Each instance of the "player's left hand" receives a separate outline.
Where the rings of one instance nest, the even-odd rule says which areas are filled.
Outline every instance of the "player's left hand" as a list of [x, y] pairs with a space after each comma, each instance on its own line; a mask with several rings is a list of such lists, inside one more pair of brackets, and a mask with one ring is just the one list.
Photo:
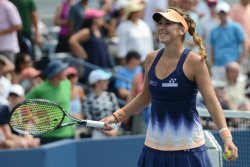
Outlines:
[[230, 151], [231, 149], [232, 153], [227, 159], [230, 161], [235, 161], [238, 157], [238, 149], [235, 145], [232, 140], [226, 140], [224, 143], [224, 152], [227, 153], [229, 149]]

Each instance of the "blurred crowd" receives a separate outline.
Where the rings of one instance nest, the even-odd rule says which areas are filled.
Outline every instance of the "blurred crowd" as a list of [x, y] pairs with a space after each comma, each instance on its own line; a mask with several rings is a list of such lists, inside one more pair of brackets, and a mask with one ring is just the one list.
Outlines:
[[[125, 121], [115, 129], [109, 132], [75, 126], [69, 126], [36, 138], [29, 136], [20, 135], [10, 129], [8, 123], [11, 109], [20, 102], [26, 99], [36, 98], [54, 101], [77, 118], [84, 119], [99, 120], [109, 115], [135, 97], [142, 89], [144, 74], [144, 61], [148, 52], [164, 47], [157, 41], [156, 25], [152, 18], [154, 12], [163, 11], [170, 7], [177, 7], [186, 10], [196, 22], [197, 34], [203, 38], [208, 56], [207, 62], [215, 90], [223, 109], [233, 110], [250, 111], [250, 0], [240, 0], [230, 5], [224, 0], [83, 0], [62, 0], [56, 8], [53, 20], [53, 27], [58, 27], [59, 31], [54, 36], [50, 34], [49, 28], [40, 17], [39, 9], [34, 0], [0, 0], [0, 149], [27, 148], [36, 148], [40, 145], [68, 138], [102, 138], [127, 134], [144, 134], [150, 114], [150, 106], [146, 107], [143, 111]], [[79, 62], [84, 61], [98, 67], [92, 69], [59, 58], [63, 53]], [[185, 47], [197, 52], [198, 50], [192, 40], [191, 36], [187, 34], [184, 41]], [[205, 104], [200, 94], [197, 101], [197, 106], [205, 108]], [[229, 120], [229, 126], [237, 127], [239, 122], [235, 120]], [[49, 43], [48, 38], [54, 38], [55, 44]], [[211, 128], [215, 128], [211, 123]]]

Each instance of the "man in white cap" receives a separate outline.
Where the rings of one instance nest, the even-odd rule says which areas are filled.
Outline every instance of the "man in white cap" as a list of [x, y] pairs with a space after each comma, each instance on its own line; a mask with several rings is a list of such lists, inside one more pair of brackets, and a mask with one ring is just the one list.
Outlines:
[[[213, 79], [225, 80], [225, 65], [231, 62], [236, 62], [236, 61], [241, 63], [246, 54], [245, 43], [245, 35], [243, 29], [241, 25], [232, 21], [228, 19], [228, 15], [230, 11], [230, 7], [228, 3], [224, 2], [219, 2], [216, 6], [216, 11], [219, 17], [220, 21], [220, 25], [216, 27], [212, 30], [210, 38], [211, 48], [211, 65], [213, 66], [211, 70]], [[238, 48], [242, 47], [242, 49]]]

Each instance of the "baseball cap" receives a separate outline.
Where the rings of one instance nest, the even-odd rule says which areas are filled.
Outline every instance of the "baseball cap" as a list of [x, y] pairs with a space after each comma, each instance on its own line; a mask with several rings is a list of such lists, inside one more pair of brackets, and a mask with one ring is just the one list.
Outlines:
[[102, 17], [105, 15], [104, 11], [97, 9], [93, 8], [91, 9], [87, 9], [84, 13], [84, 19], [90, 20], [90, 19]]
[[24, 96], [25, 95], [24, 90], [22, 86], [18, 84], [14, 84], [10, 87], [9, 94], [15, 94], [19, 96]]
[[229, 13], [230, 9], [230, 7], [228, 3], [221, 1], [223, 2], [220, 2], [217, 4], [215, 9], [217, 13], [222, 12]]
[[65, 72], [66, 76], [73, 75], [77, 75], [78, 73], [75, 67], [68, 67]]
[[111, 78], [112, 74], [109, 72], [105, 71], [101, 69], [95, 69], [97, 70], [93, 70], [89, 75], [88, 80], [89, 84], [91, 84], [91, 85], [96, 83], [97, 81], [102, 80], [107, 80]]
[[30, 67], [28, 67], [24, 69], [23, 70], [21, 73], [21, 78], [23, 79], [27, 79], [36, 77], [42, 74], [41, 73], [40, 71], [35, 69], [36, 68]]

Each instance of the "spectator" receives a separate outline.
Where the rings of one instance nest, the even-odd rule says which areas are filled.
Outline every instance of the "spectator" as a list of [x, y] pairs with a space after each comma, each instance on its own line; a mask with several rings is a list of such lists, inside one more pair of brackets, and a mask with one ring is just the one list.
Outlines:
[[12, 74], [12, 83], [19, 84], [21, 80], [21, 74], [24, 69], [28, 67], [33, 67], [33, 59], [32, 61], [31, 56], [26, 53], [21, 53], [16, 55], [15, 64], [15, 70]]
[[[65, 72], [66, 67], [67, 69], [67, 65], [62, 62], [58, 60], [52, 60], [48, 65], [45, 71], [44, 70], [45, 81], [41, 83], [41, 84], [33, 88], [26, 96], [27, 99], [37, 98], [41, 99], [45, 99], [53, 101], [59, 104], [63, 108], [67, 111], [71, 110], [70, 109], [71, 90], [71, 86], [70, 81], [66, 79]], [[74, 127], [70, 126], [62, 128], [49, 133], [41, 136], [41, 143], [44, 144], [60, 140], [67, 138], [73, 138], [74, 136]], [[70, 120], [69, 118], [65, 118], [63, 122], [69, 122]]]
[[30, 90], [43, 82], [41, 75], [41, 72], [38, 70], [32, 67], [28, 67], [23, 70], [22, 71], [21, 75], [21, 79], [20, 83], [24, 89], [25, 91], [25, 93], [29, 92]]
[[5, 77], [6, 71], [12, 70], [14, 69], [14, 65], [9, 59], [4, 56], [0, 55], [0, 105], [8, 105], [8, 100], [7, 100], [9, 92], [10, 86], [11, 88], [11, 83], [9, 79]]
[[237, 109], [240, 104], [245, 100], [245, 83], [240, 81], [239, 78], [241, 71], [240, 65], [236, 62], [231, 62], [226, 65], [226, 79], [227, 83], [225, 88], [225, 92], [229, 99], [232, 105], [232, 109]]
[[10, 89], [9, 94], [8, 101], [9, 99], [9, 105], [7, 106], [4, 105], [0, 106], [0, 133], [2, 132], [4, 139], [2, 142], [0, 140], [0, 148], [8, 149], [23, 148], [35, 148], [39, 146], [40, 144], [40, 140], [36, 138], [34, 138], [28, 135], [24, 136], [19, 136], [12, 133], [10, 128], [8, 124], [8, 122], [10, 115], [10, 110], [19, 103], [23, 101], [24, 99], [24, 92], [23, 88], [19, 85], [13, 84]]
[[19, 14], [17, 9], [16, 8], [13, 4], [13, 3], [8, 0], [1, 0], [0, 3], [0, 18], [1, 22], [0, 31], [0, 53], [8, 58], [13, 62], [14, 62], [15, 58], [15, 54], [18, 53], [20, 49], [18, 43], [17, 32], [21, 30], [22, 28], [22, 22]]
[[[220, 25], [216, 27], [212, 30], [210, 38], [211, 48], [211, 64], [214, 66], [211, 68], [212, 78], [214, 79], [225, 80], [225, 65], [231, 62], [237, 62], [235, 61], [241, 62], [242, 60], [245, 56], [245, 36], [244, 32], [242, 28], [239, 24], [232, 21], [228, 19], [228, 15], [230, 11], [230, 5], [225, 2], [219, 2], [216, 6], [216, 11], [219, 17], [220, 21]], [[242, 47], [242, 49], [239, 48]]]
[[75, 33], [80, 30], [84, 20], [84, 13], [87, 8], [88, 10], [88, 0], [81, 0], [72, 6], [71, 7], [69, 11], [68, 18], [69, 25], [70, 29], [70, 33], [72, 34]]
[[72, 51], [73, 52], [75, 56], [85, 59], [90, 63], [97, 65], [104, 68], [112, 68], [113, 66], [113, 62], [112, 64], [111, 58], [108, 52], [108, 48], [106, 43], [102, 34], [102, 27], [104, 23], [104, 19], [103, 18], [105, 13], [103, 11], [96, 9], [89, 9], [85, 11], [84, 22], [84, 23], [81, 30], [70, 37], [70, 44]]
[[6, 77], [9, 77], [9, 74], [14, 71], [15, 67], [13, 63], [7, 58], [6, 57], [6, 56], [0, 54], [0, 62], [4, 63], [3, 64], [2, 71], [2, 75]]
[[233, 21], [238, 22], [243, 28], [246, 34], [246, 47], [249, 53], [250, 51], [250, 26], [249, 22], [250, 14], [250, 1], [248, 0], [240, 0], [240, 2], [233, 5], [231, 10], [230, 13], [230, 17], [231, 17]]
[[153, 39], [151, 31], [147, 24], [141, 19], [141, 13], [144, 7], [143, 5], [135, 3], [136, 2], [130, 2], [127, 6], [125, 10], [125, 20], [118, 25], [117, 30], [117, 35], [120, 41], [118, 47], [118, 54], [119, 58], [124, 59], [126, 56], [128, 52], [133, 50], [138, 52], [140, 56], [142, 62], [144, 61], [146, 56], [149, 51], [153, 49]]
[[[42, 44], [43, 42], [43, 40], [39, 32], [38, 25], [39, 20], [38, 15], [37, 8], [35, 2], [32, 0], [9, 0], [15, 4], [18, 10], [22, 20], [23, 25], [23, 29], [22, 30], [19, 34], [19, 44], [22, 52], [31, 54], [32, 58], [35, 58], [33, 47], [33, 42], [37, 44]], [[31, 43], [32, 46], [27, 46], [27, 44], [24, 39], [24, 37], [27, 41], [27, 39], [32, 42]], [[34, 27], [34, 34], [32, 34], [32, 27]], [[31, 49], [31, 53], [30, 53], [30, 49]], [[29, 48], [30, 47], [31, 47], [33, 48]]]
[[[149, 120], [150, 108], [151, 106], [149, 105], [143, 109], [142, 110], [139, 114], [132, 116], [132, 134], [144, 134], [146, 131], [147, 124]], [[129, 102], [134, 98], [142, 91], [144, 79], [144, 66], [143, 64], [143, 68], [142, 72], [138, 73], [133, 79], [132, 86], [129, 94], [128, 99], [127, 101]]]
[[244, 71], [246, 71], [250, 70], [250, 65], [249, 67], [250, 59], [250, 55], [249, 57], [250, 49], [250, 26], [249, 22], [250, 14], [250, 1], [248, 0], [240, 0], [239, 3], [234, 4], [230, 13], [232, 20], [240, 24], [243, 28], [246, 34], [246, 40], [245, 45], [246, 51], [248, 55], [244, 60], [241, 65], [242, 65]]
[[218, 3], [217, 0], [206, 0], [206, 3], [209, 9], [209, 15], [202, 18], [201, 21], [201, 36], [202, 36], [208, 57], [208, 60], [210, 63], [211, 59], [211, 45], [209, 40], [211, 33], [212, 30], [219, 25], [220, 21], [218, 16], [215, 10], [215, 7], [217, 4]]
[[70, 111], [73, 115], [74, 116], [80, 119], [82, 119], [83, 118], [82, 113], [82, 104], [85, 98], [85, 93], [83, 89], [78, 83], [79, 78], [78, 73], [75, 67], [68, 67], [65, 72], [68, 79], [70, 80], [71, 84], [71, 98]]
[[129, 51], [126, 57], [126, 63], [124, 66], [117, 70], [117, 75], [122, 76], [122, 77], [127, 79], [129, 81], [124, 81], [120, 79], [117, 79], [115, 83], [115, 88], [119, 97], [125, 100], [128, 100], [128, 98], [131, 88], [132, 84], [131, 83], [136, 74], [137, 74], [142, 71], [140, 64], [140, 55], [135, 51]]
[[114, 2], [114, 8], [110, 15], [111, 15], [110, 18], [110, 23], [109, 21], [110, 26], [108, 34], [108, 37], [113, 38], [111, 37], [116, 37], [117, 35], [115, 31], [118, 26], [122, 21], [124, 17], [125, 12], [125, 8], [128, 2], [126, 1], [128, 0], [116, 0], [118, 1]]
[[54, 19], [54, 24], [61, 27], [58, 38], [58, 44], [56, 47], [56, 52], [70, 52], [70, 50], [68, 42], [70, 34], [70, 29], [68, 19], [69, 10], [72, 5], [74, 2], [74, 0], [64, 0], [57, 6], [56, 13]]
[[[116, 110], [119, 108], [118, 102], [117, 98], [114, 93], [105, 91], [108, 89], [109, 79], [111, 78], [111, 74], [105, 71], [100, 69], [98, 69], [91, 71], [91, 72], [88, 79], [89, 84], [93, 87], [93, 91], [87, 95], [86, 99], [83, 104], [83, 114], [86, 119], [88, 119], [98, 121], [107, 116], [111, 114]], [[95, 138], [103, 138], [109, 136], [116, 136], [118, 135], [118, 131], [117, 129], [107, 132], [109, 131], [99, 131], [95, 129], [93, 131], [92, 137]]]

